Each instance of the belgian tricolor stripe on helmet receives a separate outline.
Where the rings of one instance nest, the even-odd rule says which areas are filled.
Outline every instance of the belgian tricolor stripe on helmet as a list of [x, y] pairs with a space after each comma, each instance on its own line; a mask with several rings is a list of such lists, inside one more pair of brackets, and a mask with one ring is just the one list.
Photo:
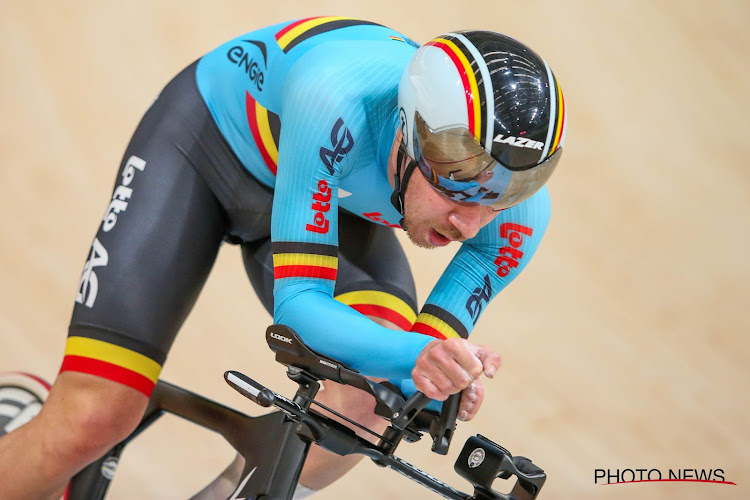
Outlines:
[[545, 68], [547, 72], [550, 89], [550, 114], [555, 118], [550, 120], [550, 125], [540, 161], [543, 161], [554, 153], [561, 145], [564, 138], [564, 130], [566, 118], [566, 110], [563, 95], [559, 83], [549, 67], [545, 61]]
[[121, 383], [150, 396], [157, 381], [161, 368], [160, 364], [141, 353], [100, 340], [81, 336], [70, 336], [67, 340], [64, 359], [60, 372], [69, 371], [81, 372], [94, 375]]
[[274, 270], [274, 279], [293, 278], [316, 278], [335, 281], [337, 276], [338, 260], [338, 248], [333, 245], [297, 242], [272, 242]]
[[558, 104], [557, 116], [556, 118], [552, 145], [548, 154], [549, 157], [555, 152], [560, 145], [563, 137], [566, 115], [565, 104], [563, 95], [559, 83], [555, 78], [555, 86]]
[[466, 328], [457, 318], [447, 311], [437, 306], [430, 304], [426, 304], [418, 316], [415, 323], [410, 331], [421, 333], [440, 339], [445, 339], [455, 337], [468, 338], [468, 332]]
[[300, 43], [316, 35], [342, 28], [361, 25], [371, 25], [380, 26], [379, 24], [371, 22], [343, 17], [314, 17], [299, 20], [290, 24], [275, 34], [275, 38], [278, 44], [285, 54]]
[[278, 146], [280, 131], [280, 120], [278, 115], [269, 111], [258, 103], [249, 92], [246, 92], [246, 111], [248, 123], [252, 136], [261, 155], [265, 163], [271, 172], [276, 176], [278, 161]]
[[478, 142], [482, 143], [486, 132], [487, 120], [486, 113], [482, 113], [481, 100], [481, 91], [485, 91], [484, 84], [480, 90], [474, 66], [479, 67], [479, 62], [463, 42], [454, 36], [437, 37], [424, 45], [428, 46], [434, 46], [444, 51], [455, 65], [464, 87], [466, 97], [468, 129]]
[[351, 307], [364, 315], [377, 317], [391, 322], [395, 324], [403, 330], [408, 331], [410, 330], [417, 316], [413, 308], [400, 298], [387, 292], [375, 290], [359, 290], [341, 294], [335, 297], [335, 299]]

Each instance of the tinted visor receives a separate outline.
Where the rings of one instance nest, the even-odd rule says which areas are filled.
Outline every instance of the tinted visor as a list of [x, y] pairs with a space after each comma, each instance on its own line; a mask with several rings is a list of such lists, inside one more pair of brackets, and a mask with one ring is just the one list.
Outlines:
[[417, 111], [415, 115], [414, 145], [415, 159], [422, 173], [435, 189], [454, 201], [467, 202], [490, 206], [498, 210], [518, 204], [528, 198], [541, 188], [550, 177], [561, 157], [562, 148], [558, 148], [553, 154], [541, 162], [523, 169], [511, 169], [496, 161], [465, 128], [454, 128], [436, 132], [430, 129]]

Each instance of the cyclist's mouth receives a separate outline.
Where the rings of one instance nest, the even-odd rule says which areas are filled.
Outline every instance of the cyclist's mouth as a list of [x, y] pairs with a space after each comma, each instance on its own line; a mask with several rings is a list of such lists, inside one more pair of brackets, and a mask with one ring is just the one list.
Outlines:
[[428, 235], [428, 239], [433, 246], [440, 247], [448, 245], [453, 240], [445, 236], [434, 229], [430, 228]]

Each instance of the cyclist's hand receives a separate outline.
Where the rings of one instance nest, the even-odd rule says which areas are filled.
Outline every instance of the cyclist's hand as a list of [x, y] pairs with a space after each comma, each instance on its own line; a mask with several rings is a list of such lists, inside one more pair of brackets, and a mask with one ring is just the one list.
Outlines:
[[466, 388], [483, 373], [491, 379], [502, 362], [499, 355], [487, 347], [474, 344], [464, 339], [454, 338], [445, 340], [436, 340], [427, 344], [418, 357], [412, 375], [416, 388], [432, 399], [443, 401], [450, 395], [454, 394]]
[[475, 417], [479, 410], [483, 401], [484, 393], [483, 385], [480, 378], [478, 378], [471, 384], [467, 388], [463, 390], [457, 418], [462, 421], [470, 421]]

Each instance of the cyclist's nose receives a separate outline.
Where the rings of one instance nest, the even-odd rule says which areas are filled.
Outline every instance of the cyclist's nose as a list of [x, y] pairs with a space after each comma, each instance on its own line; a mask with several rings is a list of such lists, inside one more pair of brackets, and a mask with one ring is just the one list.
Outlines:
[[481, 227], [481, 207], [467, 207], [463, 206], [453, 211], [448, 218], [449, 222], [461, 233], [462, 239], [469, 239], [475, 237]]

